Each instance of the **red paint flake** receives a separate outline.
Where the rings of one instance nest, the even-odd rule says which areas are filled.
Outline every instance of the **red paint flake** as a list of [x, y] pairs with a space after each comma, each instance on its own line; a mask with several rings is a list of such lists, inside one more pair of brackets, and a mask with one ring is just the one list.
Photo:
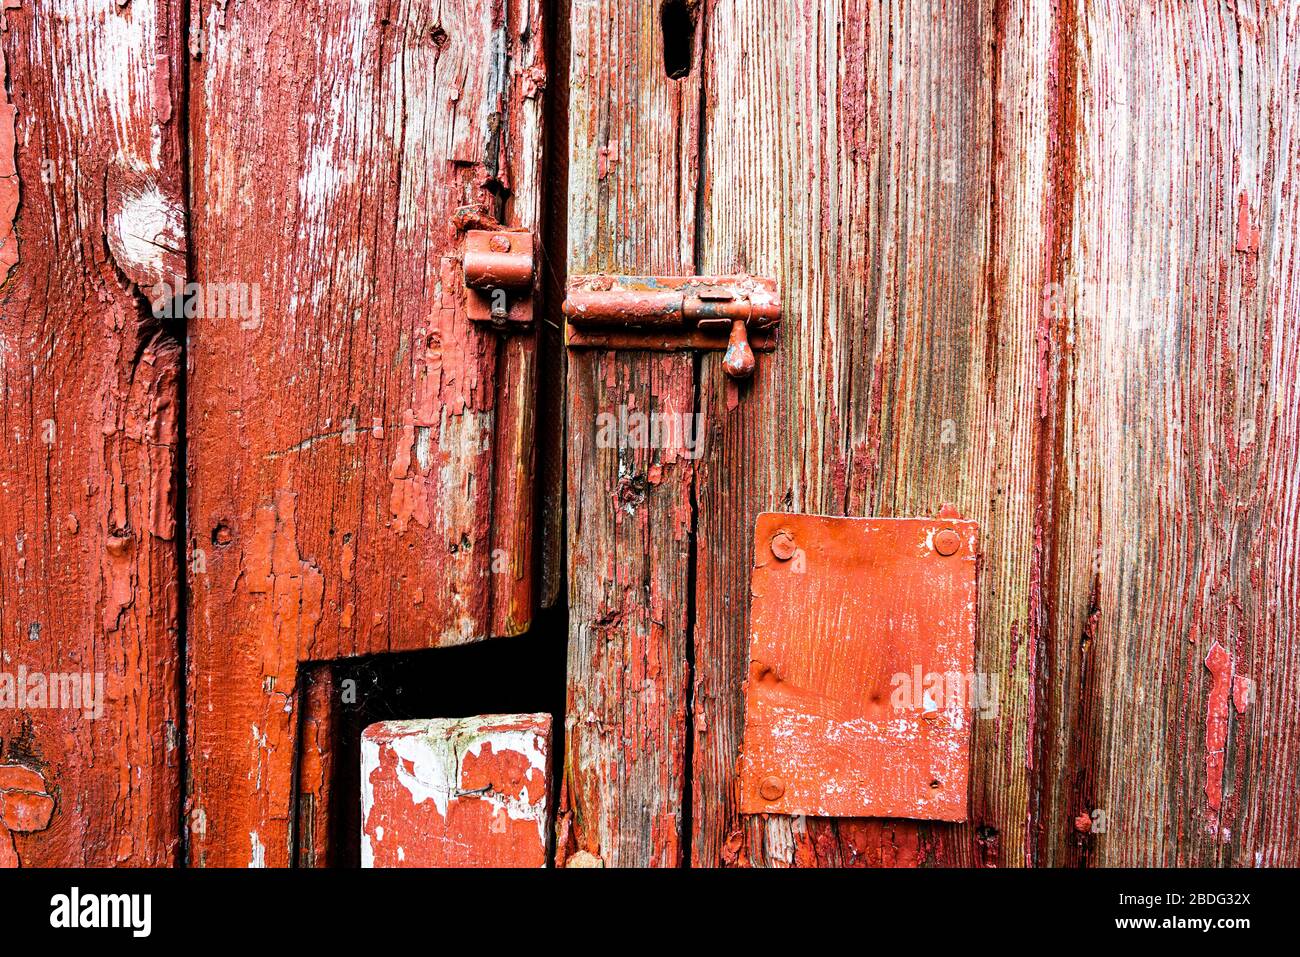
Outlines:
[[0, 869], [18, 867], [21, 863], [12, 834], [38, 832], [49, 827], [55, 807], [54, 798], [46, 792], [45, 778], [38, 771], [19, 765], [0, 765]]
[[729, 834], [720, 851], [720, 860], [724, 866], [747, 866], [747, 860], [742, 860], [742, 855], [745, 845], [745, 835], [742, 829], [736, 828]]
[[545, 70], [539, 66], [534, 66], [520, 73], [520, 89], [522, 97], [526, 99], [535, 99], [545, 86], [546, 76]]
[[511, 798], [524, 798], [530, 787], [535, 794], [540, 783], [527, 758], [519, 752], [506, 750], [495, 752], [492, 743], [486, 743], [478, 754], [466, 753], [461, 764], [461, 787], [467, 791], [487, 790]]
[[1230, 658], [1222, 645], [1215, 640], [1205, 660], [1205, 664], [1212, 676], [1207, 712], [1206, 739], [1206, 778], [1205, 789], [1208, 805], [1211, 811], [1217, 814], [1222, 804], [1222, 782], [1224, 766], [1224, 751], [1227, 741], [1229, 696], [1232, 685]]
[[0, 821], [9, 831], [27, 832], [43, 830], [49, 824], [54, 808], [54, 799], [47, 794], [39, 794], [23, 791], [9, 791], [0, 798]]
[[1251, 225], [1250, 208], [1246, 192], [1239, 193], [1236, 232], [1236, 252], [1257, 253], [1259, 249], [1260, 239], [1260, 229]]
[[1244, 714], [1247, 708], [1254, 698], [1254, 684], [1252, 680], [1244, 676], [1235, 676], [1233, 683], [1233, 704], [1238, 714]]
[[0, 792], [12, 790], [22, 790], [39, 792], [44, 790], [44, 780], [40, 773], [24, 766], [10, 764], [0, 766]]

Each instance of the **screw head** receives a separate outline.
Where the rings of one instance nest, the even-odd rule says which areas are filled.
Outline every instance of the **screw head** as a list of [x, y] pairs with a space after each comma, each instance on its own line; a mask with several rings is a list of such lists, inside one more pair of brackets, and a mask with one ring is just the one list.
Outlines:
[[759, 789], [760, 796], [767, 801], [775, 801], [781, 798], [785, 791], [785, 784], [781, 778], [773, 775], [765, 778], [760, 782]]
[[501, 253], [509, 252], [511, 248], [511, 244], [509, 238], [500, 234], [496, 234], [491, 237], [489, 241], [489, 246], [491, 250]]
[[796, 553], [796, 544], [792, 536], [787, 531], [780, 531], [771, 539], [770, 547], [773, 554], [779, 561], [787, 561]]
[[959, 550], [961, 543], [960, 537], [954, 529], [944, 529], [935, 534], [933, 541], [934, 550], [941, 556], [953, 556]]

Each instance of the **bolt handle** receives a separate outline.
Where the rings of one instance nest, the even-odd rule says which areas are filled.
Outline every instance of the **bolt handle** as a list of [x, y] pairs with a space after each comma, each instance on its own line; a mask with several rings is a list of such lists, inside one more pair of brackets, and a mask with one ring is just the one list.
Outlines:
[[727, 375], [734, 379], [745, 379], [750, 377], [755, 367], [755, 357], [749, 342], [746, 323], [743, 319], [733, 319], [727, 346], [722, 365]]

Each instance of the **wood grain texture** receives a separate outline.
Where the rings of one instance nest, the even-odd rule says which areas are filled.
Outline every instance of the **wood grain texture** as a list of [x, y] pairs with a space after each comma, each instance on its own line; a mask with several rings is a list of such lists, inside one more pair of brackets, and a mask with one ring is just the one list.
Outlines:
[[256, 311], [192, 318], [189, 398], [190, 564], [191, 861], [196, 864], [285, 865], [292, 859], [295, 773], [301, 692], [299, 662], [463, 643], [526, 628], [531, 608], [531, 433], [536, 381], [530, 337], [499, 342], [495, 333], [471, 326], [462, 309], [455, 211], [469, 204], [512, 225], [537, 225], [542, 69], [540, 6], [532, 0], [452, 3], [195, 3], [191, 21], [195, 280], [205, 287], [235, 283], [259, 291]]
[[1075, 90], [1072, 107], [1057, 117], [1065, 149], [1058, 177], [1073, 188], [1059, 219], [1058, 296], [1042, 398], [1058, 427], [1042, 493], [1051, 505], [1043, 567], [1042, 671], [1052, 676], [1044, 712], [1040, 862], [1045, 864], [1294, 866], [1300, 859], [1300, 818], [1294, 781], [1300, 772], [1299, 653], [1295, 642], [1300, 342], [1295, 185], [1300, 166], [1300, 13], [1294, 4], [1251, 3], [1148, 7], [1132, 3], [1084, 2], [1063, 14], [1060, 67]]
[[[9, 788], [14, 774], [31, 778], [40, 816], [25, 813], [20, 827], [0, 838], [0, 863], [12, 866], [164, 866], [176, 863], [180, 849], [180, 685], [176, 524], [180, 346], [148, 307], [155, 285], [184, 275], [185, 239], [181, 178], [181, 36], [178, 4], [139, 0], [127, 6], [107, 0], [34, 4], [4, 3], [0, 59], [6, 79], [0, 117], [0, 406], [4, 436], [0, 451], [0, 666], [7, 680], [0, 688], [0, 759]], [[46, 694], [35, 697], [34, 675], [46, 684], [55, 674], [98, 677], [103, 713], [84, 707], [53, 710]], [[15, 682], [27, 672], [27, 701], [17, 700]]]
[[[567, 368], [567, 530], [570, 634], [565, 769], [557, 838], [558, 863], [622, 866], [675, 866], [682, 860], [682, 804], [686, 778], [688, 580], [694, 468], [680, 443], [654, 448], [623, 442], [598, 445], [597, 416], [626, 409], [689, 416], [695, 408], [693, 360], [689, 355], [571, 351]], [[673, 82], [664, 71], [659, 43], [659, 3], [649, 1], [575, 0], [570, 7], [568, 271], [679, 274], [693, 272], [699, 112], [698, 51], [692, 78]]]
[[[992, 4], [973, 2], [908, 4], [843, 3], [827, 9], [742, 0], [708, 5], [703, 272], [742, 270], [779, 279], [785, 308], [778, 351], [760, 360], [753, 382], [736, 390], [723, 376], [716, 357], [705, 356], [699, 378], [708, 441], [700, 465], [695, 642], [694, 862], [700, 866], [1023, 863], [1028, 800], [1026, 761], [1028, 662], [1016, 649], [1027, 630], [1032, 452], [1026, 405], [1032, 398], [1036, 298], [1020, 296], [993, 313], [990, 265], [999, 205], [991, 193], [995, 138], [1022, 135], [1001, 130], [994, 107], [996, 18]], [[891, 516], [933, 515], [946, 500], [980, 524], [983, 555], [977, 670], [998, 676], [1000, 715], [975, 722], [970, 818], [966, 824], [738, 815], [733, 781], [742, 730], [741, 687], [748, 665], [748, 544], [758, 511]]]

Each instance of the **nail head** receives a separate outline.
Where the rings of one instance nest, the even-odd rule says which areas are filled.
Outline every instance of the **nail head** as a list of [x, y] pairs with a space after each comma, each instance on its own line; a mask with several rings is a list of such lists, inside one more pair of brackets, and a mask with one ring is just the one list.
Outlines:
[[951, 529], [943, 529], [934, 536], [934, 547], [936, 552], [943, 556], [950, 556], [956, 554], [960, 547], [961, 541], [957, 532]]
[[771, 539], [770, 545], [772, 553], [779, 561], [787, 561], [793, 556], [796, 550], [796, 545], [794, 540], [788, 532], [780, 531]]

